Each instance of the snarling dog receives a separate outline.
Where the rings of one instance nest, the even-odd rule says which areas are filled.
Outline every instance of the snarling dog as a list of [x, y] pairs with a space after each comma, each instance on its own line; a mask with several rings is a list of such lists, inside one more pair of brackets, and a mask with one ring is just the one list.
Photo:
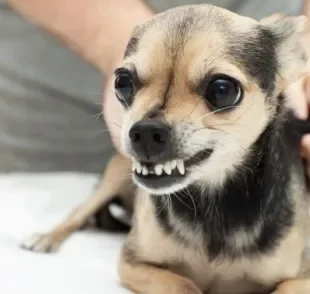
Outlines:
[[[300, 141], [303, 134], [310, 132], [310, 122], [297, 119], [289, 108], [284, 89], [305, 74], [307, 57], [300, 42], [306, 29], [306, 17], [272, 16], [259, 22], [211, 5], [195, 5], [175, 8], [160, 14], [136, 28], [128, 45], [122, 66], [116, 70], [115, 87], [116, 95], [127, 111], [122, 130], [123, 147], [132, 162], [133, 180], [137, 186], [132, 227], [122, 250], [119, 265], [119, 273], [122, 284], [137, 293], [202, 294], [251, 294], [255, 293], [298, 294], [310, 294], [310, 263], [305, 250], [309, 232], [309, 187], [300, 155]], [[113, 196], [125, 190], [128, 184], [120, 175], [128, 171], [128, 160], [117, 157], [112, 160], [101, 185], [95, 196], [64, 223], [50, 234], [37, 236], [27, 247], [41, 252], [56, 245], [74, 230], [100, 206], [109, 203]]]

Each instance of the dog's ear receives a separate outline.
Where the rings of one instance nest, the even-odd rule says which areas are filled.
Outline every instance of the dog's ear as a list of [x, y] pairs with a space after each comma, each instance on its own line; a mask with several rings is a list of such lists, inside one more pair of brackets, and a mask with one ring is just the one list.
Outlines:
[[308, 21], [306, 16], [287, 16], [279, 14], [275, 14], [261, 20], [260, 23], [264, 28], [270, 31], [275, 41], [275, 47], [277, 54], [279, 74], [284, 83], [290, 83], [295, 81], [305, 74], [306, 70], [308, 57], [306, 53], [304, 41], [305, 41], [308, 31]]

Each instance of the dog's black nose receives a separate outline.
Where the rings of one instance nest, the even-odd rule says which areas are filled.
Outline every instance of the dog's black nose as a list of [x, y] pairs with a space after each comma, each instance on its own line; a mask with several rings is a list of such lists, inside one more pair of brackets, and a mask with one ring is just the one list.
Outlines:
[[129, 136], [131, 141], [132, 148], [141, 159], [151, 160], [154, 156], [156, 157], [165, 152], [168, 146], [169, 142], [169, 126], [159, 121], [144, 120], [140, 121], [133, 125], [129, 132]]

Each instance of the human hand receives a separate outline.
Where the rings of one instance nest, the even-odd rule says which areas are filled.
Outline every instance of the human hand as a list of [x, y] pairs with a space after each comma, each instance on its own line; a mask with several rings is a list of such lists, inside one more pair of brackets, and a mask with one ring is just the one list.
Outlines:
[[[290, 107], [294, 110], [296, 116], [301, 119], [305, 120], [309, 118], [310, 93], [310, 75], [307, 75], [296, 82], [292, 84], [287, 88], [286, 93]], [[307, 134], [302, 137], [301, 146], [301, 156], [306, 160], [307, 164], [308, 175], [310, 176], [310, 134]]]
[[[310, 23], [308, 23], [308, 31], [305, 35], [303, 41], [304, 48], [308, 56], [309, 62], [308, 60], [306, 75], [299, 80], [289, 86], [286, 90], [286, 94], [289, 100], [288, 102], [293, 109], [295, 110], [295, 114], [301, 119], [309, 119], [310, 99]], [[307, 134], [302, 137], [301, 146], [301, 156], [306, 160], [307, 164], [307, 170], [309, 178], [310, 176], [310, 134]], [[310, 19], [310, 0], [304, 0], [303, 4], [303, 14]]]

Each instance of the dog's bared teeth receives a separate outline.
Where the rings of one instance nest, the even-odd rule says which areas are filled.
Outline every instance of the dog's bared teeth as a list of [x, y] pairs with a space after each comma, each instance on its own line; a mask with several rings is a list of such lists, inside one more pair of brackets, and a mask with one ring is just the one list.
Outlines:
[[149, 173], [147, 168], [144, 166], [142, 168], [142, 175], [146, 176], [147, 174], [148, 176], [148, 172]]
[[139, 174], [141, 174], [142, 170], [142, 167], [140, 163], [138, 162], [136, 162], [136, 172]]
[[172, 171], [171, 164], [171, 162], [169, 161], [165, 163], [163, 167], [164, 171], [169, 175], [171, 175]]
[[177, 160], [172, 160], [171, 163], [171, 169], [174, 170], [176, 168], [177, 164]]
[[134, 172], [136, 169], [136, 164], [134, 160], [132, 163], [132, 171]]
[[164, 173], [168, 175], [171, 175], [173, 170], [177, 169], [180, 174], [183, 175], [185, 174], [185, 170], [184, 161], [182, 160], [175, 160], [167, 161], [166, 163], [162, 164], [156, 164], [155, 166], [151, 166], [149, 167], [145, 165], [143, 165], [137, 161], [133, 159], [132, 165], [132, 169], [133, 173], [134, 171], [138, 174], [142, 174], [143, 176], [152, 175], [156, 174], [154, 175], [160, 176]]
[[158, 176], [162, 175], [163, 171], [163, 165], [161, 164], [157, 164], [155, 167], [155, 174]]
[[182, 175], [186, 174], [185, 173], [184, 161], [182, 160], [177, 160], [177, 168], [180, 174]]

